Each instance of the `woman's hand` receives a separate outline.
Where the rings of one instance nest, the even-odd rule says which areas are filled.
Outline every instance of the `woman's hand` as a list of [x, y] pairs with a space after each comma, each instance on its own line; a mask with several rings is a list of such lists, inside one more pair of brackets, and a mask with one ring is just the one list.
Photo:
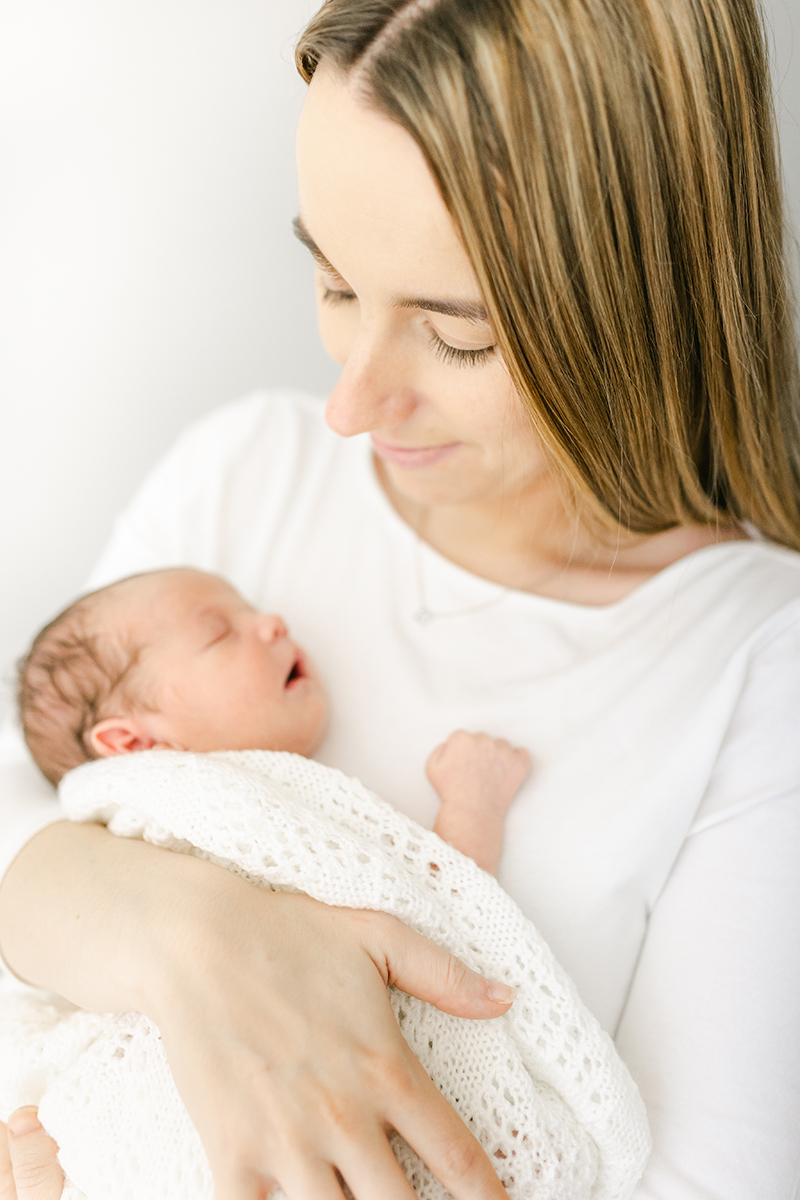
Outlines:
[[18, 1109], [9, 1119], [8, 1128], [0, 1121], [0, 1200], [61, 1200], [64, 1178], [56, 1157], [56, 1145], [40, 1125], [35, 1107]]
[[0, 893], [0, 941], [6, 961], [18, 975], [83, 1007], [101, 1011], [143, 1010], [158, 1024], [178, 1088], [205, 1147], [214, 1177], [216, 1200], [261, 1200], [277, 1181], [291, 1200], [342, 1200], [339, 1171], [358, 1200], [412, 1200], [413, 1192], [390, 1149], [386, 1131], [397, 1128], [458, 1200], [505, 1200], [506, 1194], [483, 1150], [425, 1073], [401, 1036], [385, 989], [389, 982], [460, 1017], [487, 1018], [505, 1013], [514, 996], [511, 990], [488, 982], [395, 919], [382, 914], [329, 908], [304, 896], [267, 892], [208, 862], [111, 835], [100, 826], [52, 825], [31, 840], [6, 873]]
[[[292, 1200], [328, 1200], [342, 1195], [335, 1171], [339, 1171], [358, 1200], [409, 1200], [414, 1195], [387, 1142], [386, 1131], [392, 1127], [404, 1136], [458, 1200], [498, 1200], [506, 1194], [482, 1149], [424, 1072], [400, 1033], [385, 990], [390, 982], [459, 1016], [490, 1017], [506, 1011], [512, 995], [502, 987], [502, 1002], [492, 998], [492, 986], [436, 946], [384, 914], [328, 908], [304, 896], [265, 894], [231, 875], [229, 896], [216, 896], [218, 923], [204, 936], [205, 964], [188, 955], [175, 964], [168, 1004], [154, 1014], [180, 1091], [204, 1144], [215, 1180], [217, 1200], [255, 1200], [277, 1181]], [[232, 922], [237, 926], [236, 944], [230, 947]]]

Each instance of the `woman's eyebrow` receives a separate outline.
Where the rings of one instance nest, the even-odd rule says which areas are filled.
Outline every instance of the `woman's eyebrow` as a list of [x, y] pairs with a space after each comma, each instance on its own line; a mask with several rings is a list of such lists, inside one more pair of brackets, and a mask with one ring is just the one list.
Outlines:
[[346, 285], [346, 281], [326, 257], [313, 239], [307, 229], [301, 217], [299, 216], [293, 220], [293, 230], [296, 238], [308, 249], [317, 265], [335, 280]]
[[393, 307], [419, 309], [459, 318], [475, 324], [489, 324], [488, 311], [482, 303], [475, 301], [464, 301], [452, 299], [439, 299], [427, 297], [398, 297], [393, 300]]
[[[482, 302], [428, 297], [398, 296], [392, 300], [393, 307], [424, 310], [454, 317], [476, 324], [489, 324], [488, 312]], [[299, 216], [293, 220], [294, 235], [308, 249], [317, 265], [335, 280], [348, 287], [346, 281], [327, 258], [310, 235], [301, 217]]]

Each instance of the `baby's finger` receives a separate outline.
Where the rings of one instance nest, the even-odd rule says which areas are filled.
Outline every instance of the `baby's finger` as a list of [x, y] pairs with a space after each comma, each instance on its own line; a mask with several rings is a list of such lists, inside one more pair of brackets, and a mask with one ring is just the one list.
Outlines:
[[35, 1107], [24, 1107], [13, 1113], [8, 1122], [8, 1148], [12, 1167], [17, 1200], [60, 1200], [64, 1184], [64, 1176], [57, 1158], [57, 1146], [41, 1126]]

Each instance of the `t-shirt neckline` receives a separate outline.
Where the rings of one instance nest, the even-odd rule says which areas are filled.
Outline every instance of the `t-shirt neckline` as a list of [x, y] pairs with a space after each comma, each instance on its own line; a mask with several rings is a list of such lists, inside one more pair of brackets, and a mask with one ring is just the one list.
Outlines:
[[[649, 599], [651, 595], [669, 587], [672, 579], [701, 563], [738, 552], [744, 547], [749, 549], [766, 544], [757, 537], [744, 538], [703, 546], [682, 556], [655, 573], [618, 599], [607, 604], [586, 604], [507, 586], [477, 574], [452, 561], [423, 539], [397, 512], [383, 488], [376, 467], [369, 434], [362, 434], [361, 461], [365, 471], [365, 490], [382, 517], [405, 543], [409, 553], [413, 553], [418, 543], [434, 569], [460, 580], [475, 592], [483, 592], [485, 600], [499, 590], [505, 592], [505, 599], [517, 606], [545, 608], [553, 612], [614, 615]], [[480, 595], [475, 602], [481, 603]]]

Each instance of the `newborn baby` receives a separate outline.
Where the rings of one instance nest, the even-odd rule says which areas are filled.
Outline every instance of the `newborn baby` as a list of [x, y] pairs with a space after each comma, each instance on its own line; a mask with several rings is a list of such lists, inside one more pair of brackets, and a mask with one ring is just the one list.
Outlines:
[[[200, 855], [271, 891], [302, 892], [327, 905], [387, 912], [459, 957], [474, 970], [519, 991], [511, 1009], [496, 1019], [463, 1021], [392, 987], [388, 995], [401, 1032], [423, 1067], [482, 1144], [513, 1200], [628, 1200], [643, 1169], [650, 1144], [643, 1104], [623, 1062], [536, 930], [492, 877], [499, 860], [504, 815], [529, 769], [528, 753], [483, 734], [454, 733], [427, 761], [428, 776], [442, 800], [434, 832], [426, 831], [350, 777], [310, 759], [326, 730], [327, 704], [319, 677], [278, 616], [259, 614], [221, 579], [196, 570], [173, 569], [132, 577], [81, 599], [40, 633], [20, 671], [21, 715], [28, 744], [71, 819], [103, 822], [117, 835], [142, 838], [181, 853]], [[175, 1088], [158, 1028], [142, 1013], [100, 1014], [80, 1011], [59, 998], [32, 991], [0, 998], [0, 1121], [22, 1104], [38, 1104], [41, 1123], [59, 1144], [69, 1200], [212, 1200], [213, 1182], [199, 1137]], [[392, 1148], [420, 1200], [449, 1200], [446, 1190], [397, 1131], [390, 1133]]]
[[[189, 568], [173, 568], [130, 577], [80, 599], [39, 633], [20, 671], [20, 714], [26, 741], [40, 769], [55, 785], [68, 770], [89, 760], [153, 749], [204, 751], [259, 749], [313, 756], [327, 725], [327, 700], [319, 678], [308, 656], [291, 640], [281, 617], [259, 613], [220, 577]], [[431, 753], [426, 772], [441, 801], [435, 832], [489, 872], [497, 873], [502, 843], [503, 818], [529, 770], [529, 752], [485, 735], [457, 732]]]

